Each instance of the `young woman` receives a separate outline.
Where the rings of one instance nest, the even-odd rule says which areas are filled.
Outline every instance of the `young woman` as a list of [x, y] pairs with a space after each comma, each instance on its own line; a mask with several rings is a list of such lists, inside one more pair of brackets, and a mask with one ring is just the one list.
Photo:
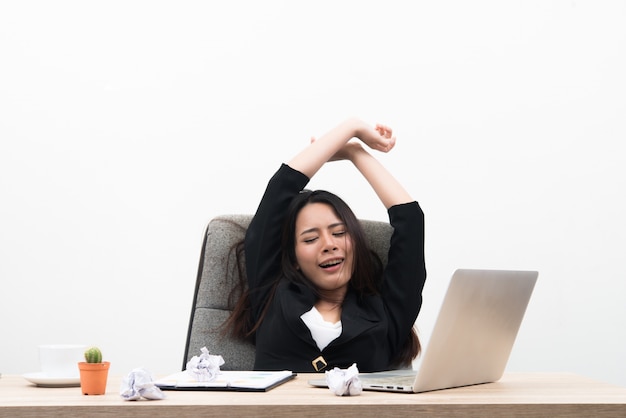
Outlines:
[[[383, 153], [393, 150], [396, 139], [389, 127], [382, 125], [371, 126], [357, 119], [348, 119], [316, 140], [279, 169], [271, 179], [245, 237], [245, 257], [248, 289], [239, 300], [229, 324], [237, 335], [253, 338], [256, 345], [255, 370], [291, 370], [297, 372], [309, 372], [329, 370], [335, 367], [346, 368], [355, 363], [360, 371], [379, 371], [397, 367], [408, 367], [419, 352], [420, 346], [413, 327], [421, 306], [421, 295], [426, 276], [424, 257], [424, 227], [423, 214], [418, 204], [396, 180], [362, 145]], [[325, 163], [338, 160], [349, 160], [369, 183], [388, 211], [390, 222], [394, 229], [391, 239], [387, 266], [383, 269], [366, 245], [364, 233], [355, 215], [339, 197], [326, 191], [303, 191], [304, 187]]]

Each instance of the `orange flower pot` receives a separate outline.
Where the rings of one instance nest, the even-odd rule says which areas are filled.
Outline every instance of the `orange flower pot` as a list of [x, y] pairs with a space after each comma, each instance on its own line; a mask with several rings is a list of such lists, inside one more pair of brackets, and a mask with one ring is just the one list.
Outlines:
[[79, 362], [78, 366], [80, 373], [80, 384], [82, 393], [86, 395], [100, 395], [105, 394], [109, 368], [110, 366], [110, 362], [95, 363]]

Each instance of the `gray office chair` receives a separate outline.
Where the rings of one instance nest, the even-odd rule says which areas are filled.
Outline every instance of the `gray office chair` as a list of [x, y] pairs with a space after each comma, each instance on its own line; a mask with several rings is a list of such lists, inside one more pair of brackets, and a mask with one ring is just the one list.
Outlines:
[[[232, 312], [227, 302], [231, 291], [238, 280], [235, 252], [231, 249], [243, 239], [253, 215], [223, 215], [212, 219], [207, 226], [202, 247], [189, 324], [183, 363], [183, 371], [190, 358], [201, 353], [201, 348], [206, 346], [211, 354], [223, 356], [225, 362], [221, 370], [253, 370], [255, 349], [253, 344], [222, 335], [219, 328]], [[371, 249], [377, 253], [384, 265], [386, 264], [392, 228], [387, 222], [361, 220]]]

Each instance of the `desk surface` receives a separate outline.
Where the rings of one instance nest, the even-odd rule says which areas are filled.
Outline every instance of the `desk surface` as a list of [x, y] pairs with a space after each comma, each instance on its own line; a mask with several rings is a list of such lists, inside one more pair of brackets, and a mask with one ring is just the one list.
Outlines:
[[63, 416], [67, 417], [92, 416], [139, 417], [182, 416], [266, 416], [270, 417], [313, 416], [377, 417], [407, 414], [420, 414], [456, 416], [541, 416], [562, 417], [585, 416], [626, 416], [626, 388], [607, 384], [572, 374], [536, 373], [511, 373], [494, 383], [416, 394], [400, 394], [377, 392], [363, 392], [361, 396], [341, 397], [333, 395], [328, 389], [310, 387], [306, 380], [320, 375], [302, 374], [295, 379], [265, 393], [221, 392], [190, 392], [166, 391], [167, 398], [159, 401], [125, 401], [119, 396], [121, 376], [110, 376], [106, 394], [101, 396], [83, 396], [78, 388], [49, 388], [37, 387], [20, 376], [1, 376], [0, 381], [0, 417]]

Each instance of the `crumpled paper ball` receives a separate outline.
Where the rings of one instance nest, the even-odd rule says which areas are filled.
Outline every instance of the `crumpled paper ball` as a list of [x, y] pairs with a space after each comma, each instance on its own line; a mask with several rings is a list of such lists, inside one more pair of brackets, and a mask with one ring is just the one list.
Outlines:
[[149, 400], [157, 400], [164, 399], [165, 395], [153, 382], [152, 376], [147, 370], [140, 368], [136, 368], [130, 372], [127, 376], [122, 379], [120, 395], [125, 400], [133, 401], [138, 400], [142, 397]]
[[225, 363], [221, 355], [210, 355], [209, 351], [206, 347], [202, 347], [201, 350], [202, 354], [199, 356], [194, 356], [186, 363], [186, 371], [190, 374], [197, 380], [203, 382], [208, 382], [214, 380], [220, 371], [220, 366]]
[[326, 377], [326, 382], [331, 392], [338, 396], [353, 396], [360, 395], [362, 391], [362, 386], [358, 376], [359, 372], [356, 363], [346, 369], [341, 369], [337, 367], [325, 373]]

